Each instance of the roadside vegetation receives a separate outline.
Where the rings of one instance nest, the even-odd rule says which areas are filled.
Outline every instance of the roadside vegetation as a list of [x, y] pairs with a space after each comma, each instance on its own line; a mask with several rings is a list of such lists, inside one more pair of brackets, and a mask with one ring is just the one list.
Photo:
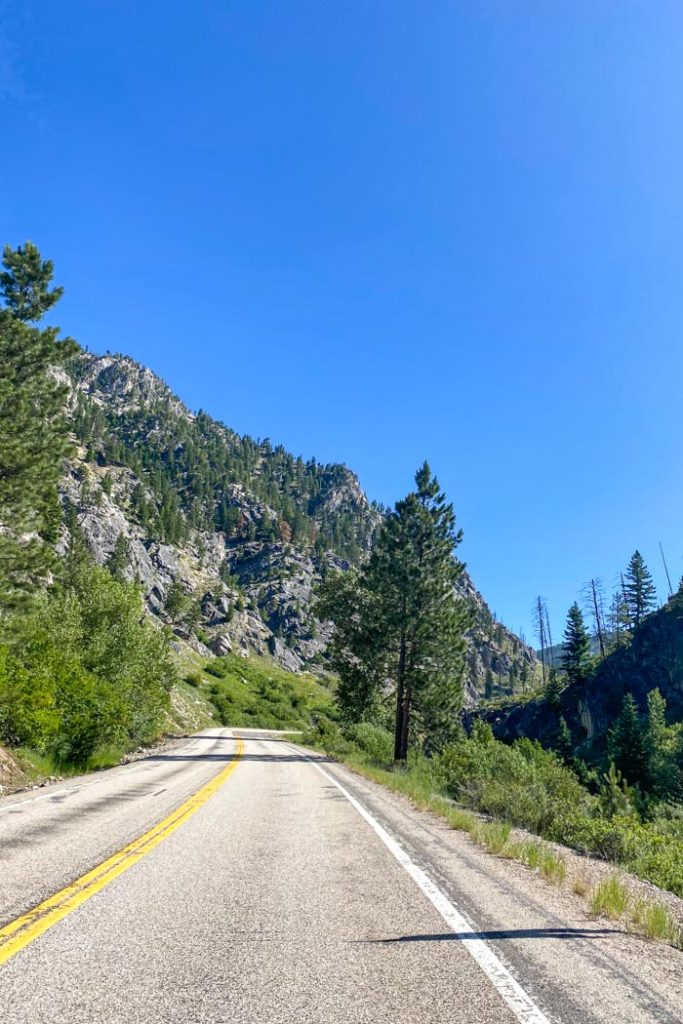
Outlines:
[[218, 720], [226, 726], [285, 729], [310, 729], [313, 722], [328, 723], [331, 727], [336, 711], [334, 705], [331, 680], [325, 681], [311, 675], [291, 673], [277, 666], [270, 660], [252, 655], [247, 658], [229, 654], [206, 663], [203, 670], [196, 669], [186, 675], [186, 682], [209, 700], [215, 709]]
[[[489, 728], [480, 724], [470, 738], [463, 731], [439, 753], [427, 758], [417, 744], [411, 749], [406, 765], [393, 762], [393, 737], [389, 730], [367, 722], [342, 726], [326, 720], [305, 734], [302, 741], [338, 759], [366, 777], [408, 797], [419, 809], [428, 809], [445, 819], [452, 828], [468, 833], [472, 840], [492, 854], [521, 862], [552, 885], [563, 885], [568, 870], [565, 859], [554, 843], [609, 862], [679, 896], [683, 896], [683, 832], [672, 835], [671, 828], [654, 822], [645, 825], [636, 818], [606, 815], [600, 797], [593, 796], [552, 751], [545, 751], [539, 744], [523, 739], [510, 746], [495, 740]], [[585, 897], [591, 914], [625, 921], [636, 932], [683, 948], [683, 932], [664, 905], [633, 899], [617, 871], [592, 889], [578, 877], [571, 886], [575, 894]], [[513, 836], [513, 825], [537, 834], [538, 838], [520, 839]]]
[[[21, 748], [29, 776], [116, 764], [125, 750], [158, 736], [170, 708], [169, 693], [174, 677], [169, 637], [146, 620], [140, 588], [122, 578], [115, 561], [108, 567], [95, 566], [86, 550], [74, 511], [58, 502], [57, 485], [71, 443], [65, 416], [66, 389], [56, 369], [77, 350], [73, 340], [60, 340], [58, 328], [38, 326], [61, 296], [61, 289], [51, 287], [52, 267], [31, 243], [17, 249], [5, 248], [0, 279], [0, 587], [0, 744]], [[65, 542], [67, 557], [59, 556], [60, 542]]]
[[644, 822], [633, 808], [627, 809], [612, 800], [612, 781], [608, 779], [597, 794], [592, 794], [554, 752], [543, 749], [539, 743], [522, 738], [511, 745], [495, 740], [489, 727], [478, 722], [470, 738], [462, 731], [438, 753], [428, 757], [415, 745], [404, 768], [392, 762], [390, 731], [365, 722], [343, 728], [327, 721], [305, 735], [306, 741], [419, 802], [440, 796], [458, 803], [459, 813], [480, 812], [497, 821], [524, 828], [538, 836], [613, 863], [683, 898], [683, 818], [660, 817]]

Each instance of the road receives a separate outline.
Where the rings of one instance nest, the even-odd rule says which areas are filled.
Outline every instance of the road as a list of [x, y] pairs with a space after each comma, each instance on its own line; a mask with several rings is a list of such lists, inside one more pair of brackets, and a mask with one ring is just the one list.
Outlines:
[[0, 1021], [4, 1024], [309, 1024], [409, 1024], [516, 1024], [632, 1024], [683, 1021], [683, 955], [623, 933], [615, 926], [588, 920], [573, 895], [558, 893], [522, 866], [483, 854], [468, 838], [340, 766], [295, 747], [272, 732], [209, 730], [168, 750], [132, 764], [0, 800]]

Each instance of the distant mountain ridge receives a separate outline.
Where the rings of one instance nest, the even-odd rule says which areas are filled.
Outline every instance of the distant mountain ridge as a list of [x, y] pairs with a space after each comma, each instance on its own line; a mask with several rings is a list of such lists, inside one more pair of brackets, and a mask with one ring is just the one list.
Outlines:
[[[118, 557], [124, 575], [141, 580], [149, 610], [200, 650], [269, 653], [290, 671], [324, 666], [330, 625], [317, 621], [312, 614], [314, 581], [331, 568], [346, 568], [367, 556], [383, 510], [368, 500], [356, 476], [345, 466], [295, 458], [282, 447], [240, 435], [203, 412], [192, 413], [158, 376], [126, 355], [80, 353], [69, 366], [70, 413], [78, 446], [61, 486], [61, 500], [70, 510], [99, 564]], [[495, 620], [466, 573], [459, 588], [475, 610], [475, 624], [470, 632], [466, 697], [470, 704], [486, 691], [511, 692], [532, 686], [539, 666], [532, 650]]]

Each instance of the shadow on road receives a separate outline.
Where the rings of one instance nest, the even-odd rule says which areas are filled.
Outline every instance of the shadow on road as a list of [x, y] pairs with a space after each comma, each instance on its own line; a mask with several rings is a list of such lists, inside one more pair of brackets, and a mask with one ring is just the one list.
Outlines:
[[356, 940], [362, 944], [380, 944], [384, 945], [404, 943], [438, 941], [458, 941], [479, 939], [486, 940], [521, 939], [596, 939], [628, 933], [620, 929], [556, 928], [549, 928], [496, 930], [476, 932], [410, 935], [384, 939], [364, 940]]

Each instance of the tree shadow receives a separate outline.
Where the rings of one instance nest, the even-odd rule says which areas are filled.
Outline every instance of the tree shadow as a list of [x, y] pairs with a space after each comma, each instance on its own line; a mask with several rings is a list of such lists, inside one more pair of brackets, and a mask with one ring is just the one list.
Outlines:
[[627, 934], [623, 929], [603, 928], [596, 929], [584, 928], [569, 928], [552, 927], [546, 928], [486, 930], [478, 932], [444, 933], [409, 935], [383, 939], [355, 940], [361, 944], [380, 944], [384, 945], [419, 942], [454, 941], [522, 939], [598, 939]]

